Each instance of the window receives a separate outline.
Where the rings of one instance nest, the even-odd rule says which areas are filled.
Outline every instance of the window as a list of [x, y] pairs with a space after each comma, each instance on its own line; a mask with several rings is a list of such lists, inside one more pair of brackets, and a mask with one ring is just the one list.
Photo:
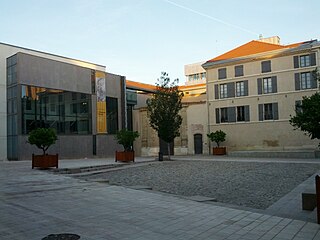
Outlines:
[[271, 72], [271, 61], [269, 60], [267, 61], [262, 61], [261, 63], [261, 67], [262, 73]]
[[220, 87], [220, 98], [227, 98], [228, 96], [228, 92], [227, 89], [228, 91], [227, 84], [221, 84]]
[[264, 78], [263, 81], [263, 93], [272, 93], [272, 81], [271, 77], [269, 78]]
[[216, 115], [216, 123], [225, 123], [230, 122], [228, 123], [245, 121], [250, 121], [250, 119], [249, 106], [247, 105], [245, 106], [231, 107], [217, 108], [215, 109]]
[[295, 56], [293, 57], [294, 63], [294, 68], [314, 66], [316, 65], [316, 53], [313, 53], [309, 54], [297, 56]]
[[28, 86], [21, 86], [21, 101], [22, 111], [21, 116], [22, 134], [27, 134], [32, 130], [39, 127], [50, 127], [56, 129], [58, 134], [91, 134], [91, 123], [92, 119], [91, 112], [91, 106], [87, 103], [86, 106], [80, 105], [84, 102], [88, 103], [91, 96], [88, 93], [81, 96], [86, 99], [71, 100], [78, 94], [72, 92]]
[[279, 119], [278, 114], [278, 103], [269, 103], [265, 104], [260, 104], [258, 105], [259, 115], [259, 121], [270, 120], [277, 120]]
[[201, 80], [206, 80], [206, 73], [201, 73]]
[[317, 80], [313, 75], [312, 72], [303, 72], [301, 73], [295, 73], [295, 90], [316, 89], [318, 85]]
[[237, 97], [241, 96], [245, 96], [245, 85], [243, 81], [239, 82], [236, 82], [236, 95]]
[[235, 77], [243, 76], [244, 75], [243, 70], [243, 65], [238, 65], [240, 66], [235, 66]]
[[273, 119], [273, 117], [272, 104], [264, 104], [264, 120], [269, 120]]
[[226, 72], [226, 68], [220, 68], [222, 69], [218, 69], [218, 79], [226, 79], [227, 77]]
[[300, 59], [300, 67], [306, 67], [310, 66], [311, 62], [310, 59], [310, 55], [302, 55], [304, 56], [300, 56], [299, 61]]
[[300, 100], [296, 101], [295, 102], [295, 112], [298, 113], [302, 113], [302, 108], [301, 104], [302, 106], [302, 101]]
[[237, 109], [237, 121], [245, 121], [245, 107], [243, 106], [238, 106]]
[[301, 87], [300, 85], [301, 89], [310, 89], [311, 87], [311, 73], [309, 72], [305, 72], [307, 73], [301, 73], [301, 82], [300, 80]]
[[220, 119], [221, 123], [226, 122], [228, 122], [228, 108], [222, 108], [220, 109], [221, 111], [221, 121]]
[[106, 97], [106, 102], [107, 126], [107, 132], [110, 134], [115, 134], [118, 130], [118, 99], [116, 98], [110, 97]]
[[275, 93], [277, 92], [277, 78], [276, 76], [272, 76], [272, 77], [263, 78], [259, 78], [257, 79], [258, 89], [258, 94], [262, 94]]

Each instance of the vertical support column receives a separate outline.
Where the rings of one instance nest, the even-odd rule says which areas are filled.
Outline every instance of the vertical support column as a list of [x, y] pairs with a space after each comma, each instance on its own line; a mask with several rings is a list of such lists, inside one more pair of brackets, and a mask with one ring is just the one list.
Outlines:
[[317, 174], [315, 178], [316, 188], [316, 202], [317, 204], [316, 203], [317, 213], [317, 223], [320, 224], [320, 176], [318, 175]]

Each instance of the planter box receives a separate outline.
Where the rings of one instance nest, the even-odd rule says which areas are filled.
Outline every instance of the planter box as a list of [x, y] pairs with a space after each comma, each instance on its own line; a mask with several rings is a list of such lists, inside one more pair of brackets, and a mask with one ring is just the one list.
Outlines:
[[43, 168], [47, 168], [54, 167], [58, 168], [58, 154], [54, 155], [36, 155], [32, 154], [32, 169], [35, 167]]
[[133, 161], [134, 163], [134, 151], [120, 152], [116, 151], [115, 154], [115, 161], [118, 162], [116, 161], [128, 162]]
[[213, 155], [226, 155], [226, 147], [214, 147], [213, 150]]

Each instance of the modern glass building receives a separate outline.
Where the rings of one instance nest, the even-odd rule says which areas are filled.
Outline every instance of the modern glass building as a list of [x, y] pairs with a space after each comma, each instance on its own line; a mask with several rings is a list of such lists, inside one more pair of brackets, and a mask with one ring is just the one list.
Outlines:
[[127, 113], [126, 108], [125, 77], [113, 74], [107, 73], [104, 66], [23, 48], [6, 44], [0, 43], [0, 119], [2, 123], [0, 127], [0, 155], [2, 160], [19, 160], [30, 159], [32, 154], [40, 152], [37, 148], [27, 143], [28, 134], [32, 130], [39, 127], [47, 127], [54, 128], [58, 135], [58, 142], [48, 150], [52, 153], [59, 153], [61, 158], [105, 157], [114, 155], [114, 151], [121, 147], [114, 141], [114, 135], [117, 130], [126, 126]]

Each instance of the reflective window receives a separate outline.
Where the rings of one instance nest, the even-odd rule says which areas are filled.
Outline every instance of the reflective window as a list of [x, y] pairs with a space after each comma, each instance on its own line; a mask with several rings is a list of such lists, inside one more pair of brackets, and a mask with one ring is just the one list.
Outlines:
[[22, 129], [22, 134], [27, 134], [32, 130], [38, 127], [48, 127], [56, 129], [58, 134], [91, 134], [91, 113], [90, 94], [77, 93], [29, 86], [21, 86]]

